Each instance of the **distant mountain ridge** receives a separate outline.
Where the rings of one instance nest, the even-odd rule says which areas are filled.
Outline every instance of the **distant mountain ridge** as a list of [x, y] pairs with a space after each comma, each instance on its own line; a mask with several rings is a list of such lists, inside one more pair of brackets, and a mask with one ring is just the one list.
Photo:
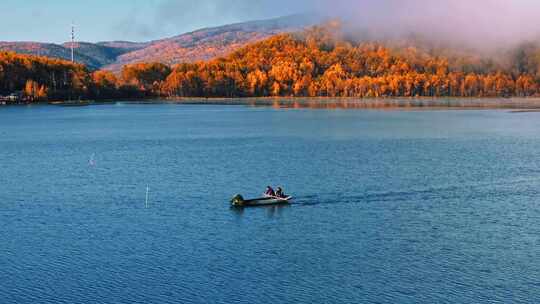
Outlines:
[[[18, 53], [56, 58], [67, 60], [70, 60], [71, 56], [71, 51], [63, 45], [49, 43], [27, 42], [0, 42], [0, 51], [10, 51]], [[89, 54], [76, 50], [75, 55], [77, 62], [85, 64], [91, 68], [99, 68], [101, 64], [98, 59], [93, 57]], [[77, 45], [82, 44], [86, 45], [88, 43], [77, 43]]]
[[[110, 41], [94, 43], [82, 42], [76, 42], [74, 45], [76, 61], [84, 64], [93, 69], [104, 69], [118, 71], [125, 65], [141, 62], [160, 62], [172, 65], [178, 63], [206, 60], [225, 55], [246, 45], [267, 38], [276, 34], [301, 30], [306, 27], [319, 23], [323, 18], [309, 15], [295, 15], [272, 19], [246, 22], [202, 29], [168, 38], [146, 42]], [[30, 42], [0, 42], [0, 50], [17, 52], [17, 53], [37, 55], [69, 60], [71, 59], [70, 41], [62, 44]]]

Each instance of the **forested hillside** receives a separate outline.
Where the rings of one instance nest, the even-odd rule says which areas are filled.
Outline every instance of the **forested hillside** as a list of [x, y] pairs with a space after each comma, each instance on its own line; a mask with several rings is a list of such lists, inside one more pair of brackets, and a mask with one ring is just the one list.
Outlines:
[[47, 58], [6, 53], [0, 54], [0, 93], [4, 94], [22, 89], [34, 100], [77, 98], [164, 97], [245, 97], [278, 96], [381, 97], [451, 96], [460, 97], [490, 97], [535, 96], [540, 94], [540, 48], [534, 43], [523, 44], [497, 57], [437, 47], [417, 41], [356, 41], [346, 38], [335, 25], [331, 24], [292, 34], [280, 34], [260, 42], [252, 44], [221, 58], [193, 63], [184, 63], [172, 66], [160, 63], [141, 63], [124, 66], [120, 74], [103, 71], [92, 72], [84, 66]]
[[465, 55], [459, 51], [429, 48], [420, 44], [369, 41], [355, 42], [340, 37], [332, 27], [316, 27], [299, 34], [282, 34], [244, 48], [224, 58], [193, 64], [181, 64], [176, 66], [161, 87], [161, 93], [171, 96], [301, 96], [361, 97], [426, 96], [486, 97], [507, 96], [533, 96], [539, 93], [540, 67], [540, 49], [535, 44], [523, 44], [501, 58], [484, 57], [480, 54]]

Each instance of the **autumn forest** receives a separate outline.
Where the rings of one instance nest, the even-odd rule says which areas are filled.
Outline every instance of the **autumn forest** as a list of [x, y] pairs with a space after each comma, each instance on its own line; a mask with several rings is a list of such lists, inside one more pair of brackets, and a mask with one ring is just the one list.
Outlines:
[[418, 97], [423, 96], [478, 97], [540, 96], [540, 49], [535, 43], [525, 43], [497, 56], [455, 51], [412, 40], [404, 42], [355, 40], [336, 33], [334, 28], [325, 26], [311, 28], [301, 33], [281, 34], [247, 46], [227, 56], [207, 61], [170, 66], [160, 63], [141, 63], [124, 66], [119, 74], [103, 70], [94, 71], [83, 65], [55, 59], [7, 52], [0, 53], [0, 96], [21, 91], [26, 102], [58, 100], [171, 97], [263, 97], [267, 96], [308, 97]]

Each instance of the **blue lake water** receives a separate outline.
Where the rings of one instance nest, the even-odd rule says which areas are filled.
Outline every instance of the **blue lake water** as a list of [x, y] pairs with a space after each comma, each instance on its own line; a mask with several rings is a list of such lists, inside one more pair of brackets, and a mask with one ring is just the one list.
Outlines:
[[[285, 109], [239, 106], [139, 105], [120, 104], [75, 108], [41, 106], [0, 108], [0, 303], [529, 303], [540, 302], [540, 113], [513, 114], [503, 110], [469, 111], [382, 111]], [[233, 210], [227, 202], [236, 192], [252, 198], [261, 194], [267, 184], [281, 185], [298, 199], [290, 206]], [[148, 207], [144, 206], [147, 184], [149, 188]]]

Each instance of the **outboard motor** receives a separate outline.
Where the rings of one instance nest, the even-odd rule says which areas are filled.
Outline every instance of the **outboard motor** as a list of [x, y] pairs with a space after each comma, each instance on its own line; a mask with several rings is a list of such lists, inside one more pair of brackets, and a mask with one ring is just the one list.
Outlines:
[[244, 203], [244, 199], [242, 195], [238, 194], [231, 199], [232, 206], [243, 206]]

